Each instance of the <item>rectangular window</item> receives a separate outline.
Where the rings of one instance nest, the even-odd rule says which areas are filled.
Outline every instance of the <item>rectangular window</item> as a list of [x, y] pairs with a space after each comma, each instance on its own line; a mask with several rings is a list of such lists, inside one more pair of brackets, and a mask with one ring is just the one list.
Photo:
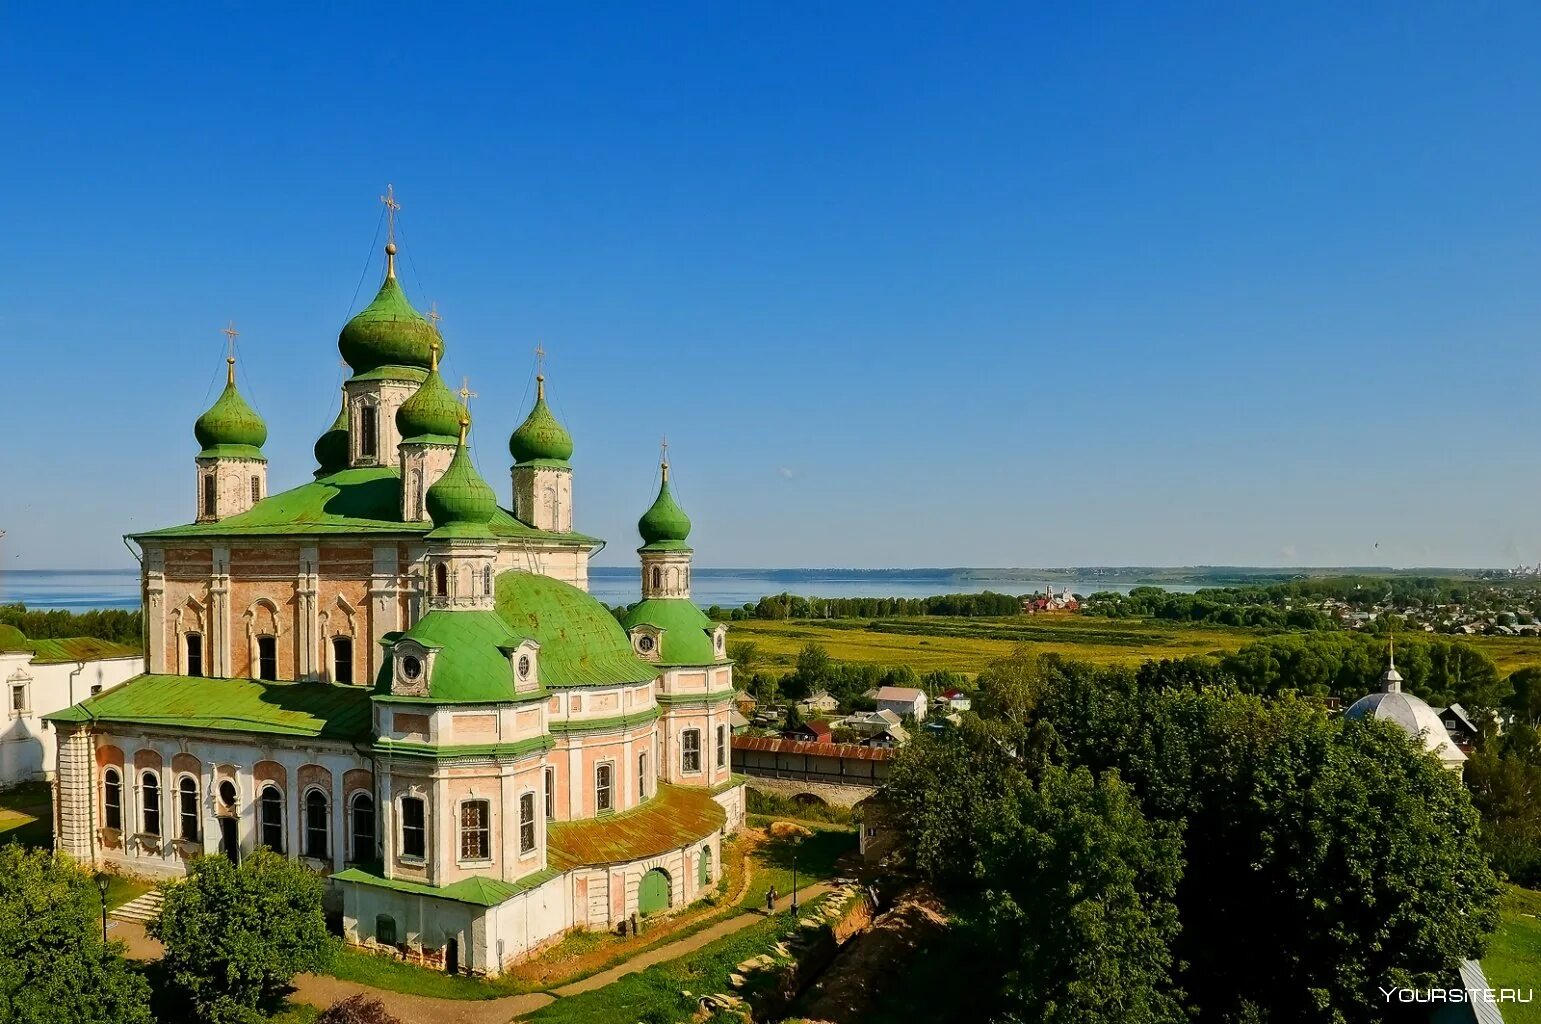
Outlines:
[[278, 679], [278, 664], [276, 644], [276, 637], [270, 636], [257, 637], [258, 651], [258, 675], [260, 679], [273, 681]]
[[533, 793], [524, 793], [520, 799], [520, 850], [521, 854], [532, 852], [536, 846], [535, 798]]
[[185, 637], [186, 659], [186, 675], [194, 677], [204, 676], [202, 635], [198, 633], [188, 633]]
[[13, 715], [21, 715], [27, 711], [27, 688], [25, 684], [12, 685], [11, 692], [11, 710]]
[[692, 773], [701, 771], [701, 734], [699, 729], [688, 729], [682, 733], [682, 771], [686, 773]]
[[199, 807], [197, 784], [191, 777], [184, 777], [179, 784], [178, 798], [179, 804], [179, 834], [181, 839], [188, 842], [196, 842], [199, 837]]
[[375, 457], [377, 452], [377, 411], [374, 406], [365, 405], [360, 410], [360, 428], [359, 453], [361, 457], [371, 459]]
[[261, 831], [261, 844], [276, 852], [283, 853], [284, 846], [283, 797], [275, 786], [269, 785], [263, 789], [259, 799]]
[[203, 481], [203, 515], [213, 517], [216, 513], [216, 504], [217, 482], [215, 476], [211, 473], [204, 476]]
[[305, 797], [305, 842], [306, 856], [314, 859], [325, 860], [329, 855], [330, 816], [327, 798], [319, 790], [312, 790]]
[[143, 834], [157, 837], [161, 836], [161, 823], [160, 790], [158, 776], [153, 772], [146, 772], [142, 777], [141, 792], [143, 827]]
[[353, 683], [353, 643], [350, 637], [334, 637], [333, 642], [334, 668], [334, 682], [349, 684]]
[[425, 856], [426, 846], [425, 805], [423, 799], [412, 797], [402, 799], [402, 856], [422, 860]]
[[613, 765], [607, 763], [596, 766], [596, 812], [605, 812], [611, 810], [613, 806], [612, 794], [613, 774]]
[[647, 752], [639, 754], [638, 762], [637, 785], [638, 797], [639, 803], [646, 800], [647, 794]]
[[544, 772], [545, 817], [548, 821], [555, 820], [555, 795], [554, 768], [547, 767]]
[[460, 857], [464, 860], [485, 860], [490, 858], [490, 832], [489, 823], [490, 817], [489, 802], [478, 800], [465, 802], [461, 805], [460, 838]]
[[728, 744], [727, 737], [727, 730], [725, 725], [719, 724], [716, 730], [716, 767], [720, 769], [726, 766]]

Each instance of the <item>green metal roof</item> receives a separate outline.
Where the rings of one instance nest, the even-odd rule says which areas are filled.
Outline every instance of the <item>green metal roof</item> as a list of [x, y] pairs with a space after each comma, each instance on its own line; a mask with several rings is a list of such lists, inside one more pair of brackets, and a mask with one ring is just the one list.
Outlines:
[[659, 492], [654, 502], [639, 520], [638, 530], [644, 542], [642, 550], [690, 550], [685, 544], [691, 529], [690, 520], [674, 497], [669, 484], [668, 467], [665, 463]]
[[[428, 648], [437, 649], [429, 679], [428, 700], [448, 702], [467, 701], [511, 701], [515, 698], [513, 673], [508, 654], [525, 639], [512, 631], [507, 622], [494, 611], [458, 610], [436, 610], [430, 612], [404, 633], [391, 635], [387, 642], [388, 647], [402, 640], [412, 640]], [[393, 666], [388, 662], [382, 666], [376, 687], [379, 694], [389, 694]], [[530, 694], [519, 694], [517, 699], [525, 699]]]
[[715, 625], [690, 599], [648, 599], [630, 607], [620, 621], [627, 632], [641, 625], [650, 625], [663, 631], [660, 640], [660, 665], [702, 665], [726, 663], [727, 658], [717, 656], [712, 636]]
[[346, 394], [344, 390], [338, 414], [330, 426], [317, 440], [313, 450], [319, 467], [315, 474], [319, 478], [347, 469], [349, 461], [349, 424]]
[[703, 789], [658, 783], [655, 795], [638, 808], [617, 814], [564, 822], [552, 822], [547, 827], [547, 860], [552, 867], [567, 870], [586, 865], [600, 865], [632, 861], [659, 855], [705, 839], [725, 825], [727, 812]]
[[143, 653], [140, 648], [90, 637], [54, 638], [27, 641], [34, 653], [33, 664], [41, 665], [142, 657]]
[[340, 333], [338, 344], [340, 353], [357, 375], [392, 367], [415, 368], [421, 372], [432, 364], [432, 347], [436, 340], [442, 346], [438, 333], [428, 321], [411, 306], [393, 272], [388, 272], [376, 296], [367, 307], [349, 320]]
[[[249, 510], [216, 522], [187, 524], [135, 535], [135, 539], [168, 539], [234, 536], [281, 536], [331, 534], [385, 534], [424, 535], [434, 527], [428, 522], [405, 522], [401, 521], [399, 468], [386, 466], [342, 470], [260, 500]], [[502, 538], [533, 539], [567, 545], [590, 547], [601, 543], [595, 538], [575, 533], [555, 533], [536, 530], [515, 519], [508, 511], [497, 508], [489, 525], [494, 536]]]
[[225, 454], [262, 459], [260, 449], [267, 439], [267, 429], [264, 422], [239, 393], [234, 382], [232, 359], [230, 377], [223, 391], [212, 407], [198, 418], [194, 426], [194, 434], [202, 449], [199, 457], [212, 458]]
[[67, 709], [44, 716], [47, 720], [62, 722], [100, 721], [182, 729], [234, 731], [352, 741], [368, 739], [373, 731], [369, 689], [315, 682], [287, 683], [245, 679], [231, 679], [145, 674]]
[[426, 495], [426, 509], [435, 526], [429, 537], [466, 537], [491, 536], [489, 523], [499, 510], [495, 493], [475, 469], [462, 436], [448, 468], [429, 488]]
[[573, 451], [573, 443], [570, 435], [555, 417], [544, 399], [544, 377], [537, 377], [537, 399], [529, 415], [510, 437], [509, 450], [517, 463], [542, 462], [565, 466]]
[[540, 674], [545, 687], [557, 687], [649, 681], [657, 677], [657, 669], [635, 656], [628, 637], [611, 612], [595, 598], [576, 587], [547, 576], [509, 570], [498, 576], [495, 585], [495, 605], [498, 613], [518, 633], [534, 637], [540, 644]]
[[561, 872], [546, 867], [512, 882], [481, 876], [475, 876], [441, 887], [399, 879], [387, 879], [375, 864], [368, 869], [353, 867], [331, 876], [333, 880], [372, 886], [405, 893], [449, 900], [485, 907], [493, 907], [521, 893], [534, 888], [558, 876]]
[[458, 426], [463, 407], [458, 398], [447, 386], [435, 368], [430, 371], [425, 380], [397, 411], [395, 420], [399, 435], [406, 441], [427, 441], [437, 443], [454, 443], [458, 435]]

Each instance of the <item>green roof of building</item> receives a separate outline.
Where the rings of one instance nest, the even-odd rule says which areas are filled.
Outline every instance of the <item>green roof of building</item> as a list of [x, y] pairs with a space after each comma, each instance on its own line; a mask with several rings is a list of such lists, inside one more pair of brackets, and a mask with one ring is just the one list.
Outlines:
[[[450, 702], [509, 701], [516, 699], [509, 653], [527, 638], [516, 634], [505, 620], [494, 611], [460, 610], [433, 610], [404, 633], [388, 635], [387, 644], [410, 640], [437, 651], [429, 678], [428, 700]], [[388, 661], [381, 669], [376, 689], [379, 694], [389, 694], [393, 667]], [[535, 694], [518, 694], [518, 699], [543, 696], [543, 692]]]
[[459, 421], [463, 407], [457, 396], [451, 391], [435, 368], [429, 372], [421, 385], [398, 409], [395, 420], [399, 435], [406, 442], [454, 444], [458, 436]]
[[28, 652], [32, 649], [27, 639], [20, 629], [12, 625], [6, 624], [0, 624], [0, 653]]
[[533, 637], [540, 645], [540, 677], [546, 687], [556, 687], [650, 681], [657, 676], [657, 669], [635, 656], [628, 637], [613, 614], [598, 600], [576, 587], [548, 576], [509, 570], [499, 575], [495, 583], [495, 604], [498, 614], [519, 634]]
[[[400, 476], [397, 466], [345, 469], [263, 499], [246, 511], [215, 522], [186, 524], [135, 535], [135, 539], [175, 539], [199, 537], [316, 535], [321, 534], [379, 534], [424, 535], [432, 529], [433, 523], [401, 521]], [[595, 538], [575, 533], [557, 533], [535, 530], [516, 519], [507, 511], [498, 507], [489, 523], [493, 536], [591, 547], [601, 542]]]
[[513, 882], [482, 876], [473, 876], [446, 886], [434, 886], [402, 879], [389, 879], [384, 876], [377, 863], [366, 868], [352, 867], [331, 876], [333, 880], [377, 887], [404, 893], [451, 900], [483, 907], [494, 907], [521, 893], [534, 888], [558, 876], [561, 872], [547, 867], [526, 875]]
[[581, 866], [628, 862], [660, 855], [705, 839], [723, 827], [726, 821], [726, 812], [706, 790], [659, 783], [654, 796], [638, 808], [617, 814], [581, 820], [550, 823], [547, 827], [547, 860], [550, 867], [565, 871]]
[[642, 550], [690, 550], [685, 544], [691, 529], [690, 520], [673, 496], [669, 483], [668, 468], [667, 463], [663, 467], [659, 493], [650, 507], [638, 521], [638, 530], [644, 542]]
[[44, 716], [49, 721], [70, 722], [100, 721], [179, 729], [232, 731], [350, 741], [368, 740], [372, 732], [372, 712], [368, 688], [313, 682], [286, 683], [246, 679], [231, 679], [145, 674], [66, 709]]
[[0, 653], [32, 653], [31, 663], [35, 665], [61, 664], [142, 657], [142, 651], [136, 646], [122, 644], [92, 637], [28, 639], [18, 627], [0, 623]]
[[510, 437], [509, 451], [517, 463], [539, 463], [566, 465], [574, 450], [571, 436], [555, 417], [546, 402], [544, 392], [544, 376], [537, 376], [537, 400], [528, 416]]
[[369, 305], [349, 320], [340, 333], [338, 347], [343, 358], [357, 375], [398, 367], [425, 371], [431, 366], [435, 341], [442, 347], [442, 341], [433, 326], [411, 306], [394, 274], [394, 244], [387, 245], [388, 271], [377, 295]]
[[465, 419], [456, 424], [461, 434], [455, 453], [446, 471], [429, 488], [426, 495], [426, 509], [435, 527], [428, 537], [492, 537], [490, 522], [499, 510], [495, 493], [475, 469], [464, 436]]
[[349, 425], [346, 392], [344, 391], [338, 414], [330, 426], [317, 440], [313, 449], [318, 465], [315, 476], [319, 478], [347, 469], [350, 460]]
[[202, 449], [199, 457], [208, 458], [223, 457], [264, 458], [260, 450], [267, 438], [267, 429], [264, 422], [239, 393], [234, 380], [234, 364], [232, 359], [227, 384], [216, 402], [195, 421], [194, 434]]
[[726, 658], [717, 654], [713, 640], [715, 625], [691, 600], [654, 598], [642, 601], [630, 607], [621, 619], [621, 624], [628, 632], [640, 625], [650, 625], [661, 630], [659, 663], [669, 665], [704, 665], [725, 662]]

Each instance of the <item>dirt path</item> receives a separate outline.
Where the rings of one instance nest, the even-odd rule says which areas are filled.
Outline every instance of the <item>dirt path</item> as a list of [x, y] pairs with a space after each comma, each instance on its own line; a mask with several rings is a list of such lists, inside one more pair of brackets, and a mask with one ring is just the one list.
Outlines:
[[[746, 928], [765, 917], [765, 910], [744, 911], [689, 936], [648, 949], [616, 967], [552, 990], [483, 1000], [462, 1000], [425, 997], [380, 989], [327, 976], [303, 974], [295, 977], [293, 1000], [324, 1008], [345, 997], [361, 993], [380, 999], [388, 1011], [407, 1024], [503, 1024], [532, 1014], [555, 1001], [557, 996], [571, 996], [601, 988], [626, 975], [640, 971], [653, 964], [685, 956], [718, 939]], [[163, 953], [162, 944], [147, 935], [137, 922], [113, 920], [109, 926], [109, 938], [125, 942], [129, 958], [143, 960], [159, 959]], [[799, 903], [806, 903], [834, 887], [823, 881], [798, 890]], [[776, 909], [780, 911], [790, 908], [791, 894], [778, 899]]]

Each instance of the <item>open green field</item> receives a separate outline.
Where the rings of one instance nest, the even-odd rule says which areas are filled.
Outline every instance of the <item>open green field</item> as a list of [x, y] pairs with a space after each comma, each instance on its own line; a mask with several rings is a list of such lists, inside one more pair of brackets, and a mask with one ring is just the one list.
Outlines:
[[[1271, 633], [1264, 630], [1154, 620], [1112, 619], [1089, 615], [1042, 615], [993, 618], [936, 616], [886, 619], [778, 620], [749, 620], [730, 623], [730, 641], [757, 644], [756, 671], [790, 672], [800, 649], [810, 641], [822, 645], [836, 661], [894, 666], [907, 665], [922, 673], [938, 669], [974, 674], [1025, 642], [1039, 651], [1101, 664], [1136, 664], [1144, 660], [1232, 652]], [[1527, 665], [1541, 665], [1541, 638], [1471, 636], [1458, 638], [1488, 654], [1505, 674]]]
[[[1493, 937], [1487, 954], [1481, 962], [1491, 988], [1517, 988], [1524, 992], [1541, 987], [1541, 892], [1508, 885], [1504, 894], [1500, 927]], [[1510, 1024], [1541, 1024], [1541, 1002], [1515, 1003], [1501, 1005], [1504, 1020]]]

